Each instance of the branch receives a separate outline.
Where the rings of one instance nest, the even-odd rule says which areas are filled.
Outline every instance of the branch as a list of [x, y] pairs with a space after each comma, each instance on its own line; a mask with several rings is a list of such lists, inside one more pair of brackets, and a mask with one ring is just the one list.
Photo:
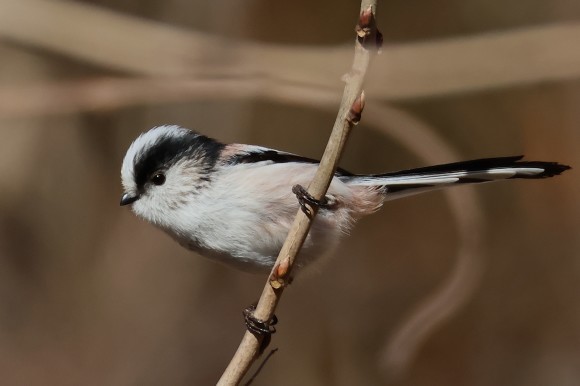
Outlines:
[[[358, 122], [364, 106], [364, 94], [362, 90], [362, 83], [370, 61], [371, 53], [370, 45], [380, 46], [382, 38], [376, 27], [374, 18], [377, 0], [361, 0], [361, 12], [356, 30], [357, 35], [354, 58], [351, 70], [347, 77], [342, 99], [332, 132], [316, 173], [308, 188], [308, 192], [315, 200], [320, 200], [325, 196], [344, 148], [347, 139], [351, 130]], [[285, 287], [289, 280], [294, 261], [306, 238], [312, 222], [317, 212], [317, 207], [312, 207], [309, 215], [299, 209], [285, 242], [280, 252], [254, 312], [254, 317], [259, 320], [267, 321], [271, 319]], [[246, 331], [237, 351], [219, 381], [217, 386], [237, 385], [241, 380], [259, 354], [261, 339]]]

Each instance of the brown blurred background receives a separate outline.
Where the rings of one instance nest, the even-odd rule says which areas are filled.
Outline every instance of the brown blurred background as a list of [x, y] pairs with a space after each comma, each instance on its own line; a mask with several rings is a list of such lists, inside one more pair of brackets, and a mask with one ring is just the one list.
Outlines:
[[[342, 0], [277, 2], [218, 0], [210, 2], [109, 0], [83, 1], [0, 0], [0, 385], [208, 385], [216, 383], [244, 332], [240, 310], [257, 299], [265, 278], [236, 272], [183, 250], [168, 237], [117, 205], [120, 197], [119, 167], [126, 148], [139, 133], [158, 124], [180, 124], [225, 141], [259, 144], [319, 158], [331, 128], [342, 87], [340, 78], [351, 66], [353, 31], [360, 3]], [[277, 313], [281, 322], [272, 346], [280, 348], [255, 383], [260, 385], [580, 385], [580, 182], [574, 170], [552, 180], [507, 182], [420, 196], [386, 204], [381, 212], [362, 221], [328, 266], [318, 273], [300, 278], [287, 292]], [[359, 173], [373, 173], [477, 157], [524, 154], [531, 158], [580, 165], [580, 3], [574, 0], [379, 1], [378, 22], [386, 40], [383, 52], [373, 64], [367, 79], [368, 107], [343, 156], [342, 166]]]

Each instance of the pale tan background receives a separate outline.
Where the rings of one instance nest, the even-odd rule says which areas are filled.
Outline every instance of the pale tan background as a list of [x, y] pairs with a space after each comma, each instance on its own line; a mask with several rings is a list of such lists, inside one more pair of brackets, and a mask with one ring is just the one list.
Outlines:
[[[256, 299], [265, 278], [238, 273], [184, 251], [169, 238], [119, 206], [119, 168], [124, 152], [134, 137], [151, 126], [174, 122], [223, 140], [261, 144], [314, 157], [320, 156], [331, 127], [341, 89], [340, 77], [349, 67], [358, 2], [345, 0], [275, 2], [269, 1], [80, 1], [0, 0], [0, 385], [210, 385], [216, 381], [243, 335], [241, 310]], [[277, 313], [281, 322], [272, 346], [280, 348], [255, 385], [580, 385], [580, 182], [574, 169], [555, 180], [513, 182], [455, 190], [454, 197], [437, 193], [389, 203], [380, 213], [361, 222], [323, 272], [299, 279], [287, 292]], [[379, 1], [378, 21], [386, 40], [383, 53], [372, 66], [367, 88], [370, 103], [348, 146], [342, 166], [357, 172], [379, 172], [453, 160], [524, 153], [532, 158], [580, 165], [580, 4], [576, 0]], [[440, 288], [451, 288], [442, 298]]]

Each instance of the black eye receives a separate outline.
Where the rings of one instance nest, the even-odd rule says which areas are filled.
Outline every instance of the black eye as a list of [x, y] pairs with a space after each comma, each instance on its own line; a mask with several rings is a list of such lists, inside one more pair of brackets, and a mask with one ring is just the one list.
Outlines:
[[155, 185], [163, 185], [166, 179], [165, 175], [161, 173], [157, 173], [151, 177], [151, 182]]

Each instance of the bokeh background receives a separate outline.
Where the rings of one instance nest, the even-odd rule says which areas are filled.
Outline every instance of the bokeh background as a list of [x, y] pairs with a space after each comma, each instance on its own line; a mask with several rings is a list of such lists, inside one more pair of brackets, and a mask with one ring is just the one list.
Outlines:
[[[349, 70], [359, 2], [342, 0], [276, 2], [219, 0], [208, 2], [111, 0], [87, 1], [0, 0], [0, 385], [214, 385], [237, 346], [244, 331], [240, 310], [257, 299], [266, 277], [242, 274], [183, 250], [168, 237], [118, 206], [121, 190], [118, 171], [126, 148], [139, 133], [158, 124], [179, 124], [228, 142], [255, 143], [318, 158], [322, 154], [342, 92], [341, 76]], [[277, 314], [281, 321], [272, 346], [279, 348], [254, 385], [579, 385], [580, 379], [580, 183], [576, 169], [554, 179], [500, 183], [414, 197], [386, 204], [381, 212], [362, 221], [328, 265], [297, 280], [285, 294]], [[565, 0], [434, 0], [412, 1], [379, 1], [378, 22], [386, 42], [367, 76], [367, 108], [349, 143], [341, 165], [354, 171], [374, 173], [470, 158], [518, 154], [580, 166], [580, 2]]]

